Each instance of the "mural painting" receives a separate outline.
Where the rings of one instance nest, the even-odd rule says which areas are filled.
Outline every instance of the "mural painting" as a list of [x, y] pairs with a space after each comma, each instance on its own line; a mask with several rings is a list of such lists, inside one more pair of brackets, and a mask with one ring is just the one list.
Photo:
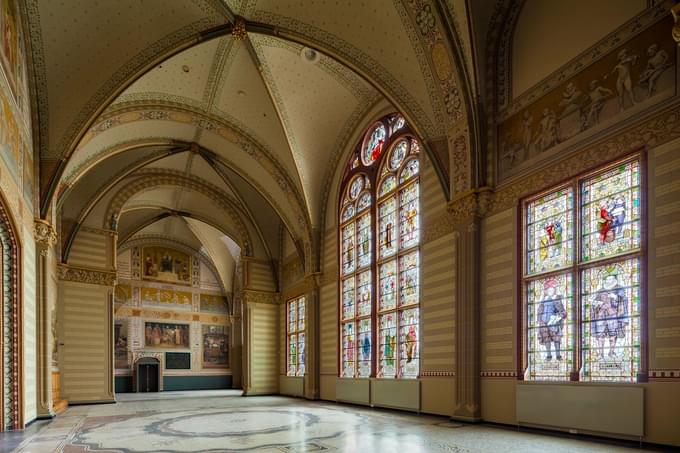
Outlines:
[[127, 327], [126, 323], [117, 322], [115, 323], [114, 340], [114, 363], [116, 369], [126, 369], [129, 367], [127, 354], [128, 348], [128, 340]]
[[660, 101], [674, 95], [676, 90], [676, 47], [668, 31], [672, 25], [670, 19], [661, 21], [643, 31], [559, 85], [530, 105], [500, 121], [498, 162], [499, 174], [502, 178], [559, 152], [558, 146], [589, 130], [603, 129]]
[[203, 368], [225, 368], [229, 367], [229, 338], [225, 326], [203, 325]]
[[4, 93], [0, 89], [0, 154], [5, 162], [15, 182], [20, 186], [22, 155], [21, 140], [21, 136], [10, 102], [6, 97]]
[[144, 247], [143, 251], [142, 268], [142, 278], [146, 280], [185, 285], [191, 285], [192, 265], [190, 256], [177, 250], [161, 247], [153, 247]]
[[190, 347], [189, 340], [189, 324], [184, 324], [149, 322], [145, 322], [145, 347], [150, 348], [166, 348], [187, 349]]
[[228, 313], [228, 300], [226, 297], [213, 295], [201, 294], [200, 297], [200, 312], [221, 313]]
[[130, 285], [119, 284], [115, 287], [114, 294], [114, 311], [116, 311], [121, 307], [127, 305], [132, 299], [132, 289]]
[[23, 171], [23, 187], [24, 199], [29, 206], [32, 207], [34, 203], [33, 197], [35, 192], [34, 165], [33, 157], [30, 148], [25, 145], [23, 147], [24, 152]]
[[0, 3], [0, 28], [1, 34], [0, 59], [4, 71], [6, 75], [12, 90], [15, 90], [17, 67], [19, 63], [18, 54], [18, 33], [17, 20], [18, 16], [17, 5], [14, 0], [2, 0]]

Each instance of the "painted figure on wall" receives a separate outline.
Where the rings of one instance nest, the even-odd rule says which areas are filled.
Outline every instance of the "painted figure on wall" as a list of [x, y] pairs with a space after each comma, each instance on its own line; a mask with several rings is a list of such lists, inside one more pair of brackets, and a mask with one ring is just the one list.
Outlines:
[[127, 330], [125, 324], [121, 323], [115, 323], [114, 340], [114, 363], [116, 369], [125, 369], [129, 367], [128, 362], [127, 351], [128, 345]]
[[562, 302], [562, 295], [558, 293], [558, 285], [556, 280], [552, 279], [545, 280], [543, 289], [544, 297], [539, 303], [537, 315], [538, 319], [538, 342], [546, 348], [546, 360], [549, 361], [553, 359], [553, 347], [557, 361], [562, 360], [561, 350], [561, 345], [563, 337], [564, 322], [567, 317], [567, 313]]
[[189, 326], [186, 324], [178, 324], [147, 322], [145, 326], [145, 346], [159, 348], [189, 348]]
[[555, 112], [548, 108], [543, 109], [543, 116], [540, 122], [540, 130], [537, 134], [534, 143], [538, 148], [539, 150], [544, 151], [557, 144], [558, 134], [557, 120]]
[[637, 64], [638, 56], [636, 55], [629, 55], [626, 48], [620, 50], [617, 56], [617, 63], [610, 73], [604, 76], [605, 80], [610, 75], [617, 74], [616, 85], [620, 109], [622, 110], [626, 108], [626, 99], [628, 99], [630, 106], [634, 106], [636, 102], [633, 90], [633, 86], [631, 78], [631, 72], [632, 66]]
[[143, 279], [148, 280], [188, 285], [191, 285], [191, 259], [189, 255], [179, 251], [162, 247], [153, 246], [144, 248]]
[[2, 0], [2, 10], [0, 16], [0, 20], [2, 36], [2, 49], [3, 65], [11, 85], [15, 85], [15, 74], [17, 63], [18, 40], [17, 25], [17, 7], [14, 0]]
[[652, 97], [656, 89], [656, 82], [663, 72], [672, 65], [669, 61], [668, 53], [664, 50], [659, 48], [658, 44], [651, 44], [647, 51], [648, 59], [646, 67], [642, 73], [639, 81], [640, 85], [647, 85], [647, 91], [648, 97]]
[[593, 334], [597, 341], [598, 347], [595, 351], [595, 355], [600, 358], [604, 358], [606, 343], [608, 339], [609, 348], [608, 357], [617, 358], [617, 345], [620, 340], [624, 340], [626, 336], [626, 329], [629, 323], [628, 314], [628, 299], [624, 288], [619, 284], [617, 271], [615, 270], [606, 274], [600, 284], [600, 289], [593, 298], [591, 308], [591, 318], [593, 322]]
[[585, 121], [586, 127], [591, 127], [599, 123], [600, 119], [600, 114], [608, 97], [613, 96], [613, 91], [607, 88], [600, 86], [599, 80], [592, 80], [589, 85], [589, 92], [588, 96], [589, 104], [588, 112]]

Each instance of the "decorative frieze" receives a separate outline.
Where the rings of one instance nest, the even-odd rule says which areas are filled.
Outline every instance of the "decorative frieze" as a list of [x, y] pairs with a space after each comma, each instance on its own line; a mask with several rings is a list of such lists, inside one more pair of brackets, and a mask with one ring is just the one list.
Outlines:
[[278, 305], [280, 301], [280, 294], [277, 292], [260, 291], [248, 290], [242, 290], [242, 300], [247, 304], [254, 303], [271, 304]]
[[104, 271], [76, 267], [65, 265], [59, 265], [57, 268], [57, 275], [59, 280], [98, 285], [105, 286], [114, 286], [116, 283], [116, 272]]

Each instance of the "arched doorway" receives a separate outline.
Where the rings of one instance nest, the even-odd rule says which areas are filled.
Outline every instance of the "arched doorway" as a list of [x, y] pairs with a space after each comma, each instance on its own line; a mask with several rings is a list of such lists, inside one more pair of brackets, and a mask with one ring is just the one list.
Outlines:
[[0, 402], [2, 409], [0, 413], [0, 431], [23, 428], [23, 419], [21, 399], [22, 377], [22, 334], [21, 330], [22, 320], [22, 312], [20, 292], [20, 246], [16, 233], [16, 228], [9, 216], [4, 198], [0, 195], [0, 267], [2, 271], [2, 280], [0, 286], [1, 311], [0, 316], [0, 353], [2, 357], [0, 369]]

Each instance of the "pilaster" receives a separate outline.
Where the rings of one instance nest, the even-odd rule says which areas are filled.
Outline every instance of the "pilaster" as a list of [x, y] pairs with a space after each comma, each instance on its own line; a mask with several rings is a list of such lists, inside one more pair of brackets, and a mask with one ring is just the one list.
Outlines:
[[48, 281], [50, 273], [50, 252], [57, 240], [57, 235], [52, 225], [47, 221], [40, 219], [36, 219], [34, 225], [34, 237], [36, 244], [36, 274], [37, 291], [36, 312], [36, 350], [37, 364], [36, 368], [37, 398], [37, 418], [50, 418], [54, 416], [52, 397], [52, 339], [50, 335], [52, 323], [50, 301], [48, 291]]

